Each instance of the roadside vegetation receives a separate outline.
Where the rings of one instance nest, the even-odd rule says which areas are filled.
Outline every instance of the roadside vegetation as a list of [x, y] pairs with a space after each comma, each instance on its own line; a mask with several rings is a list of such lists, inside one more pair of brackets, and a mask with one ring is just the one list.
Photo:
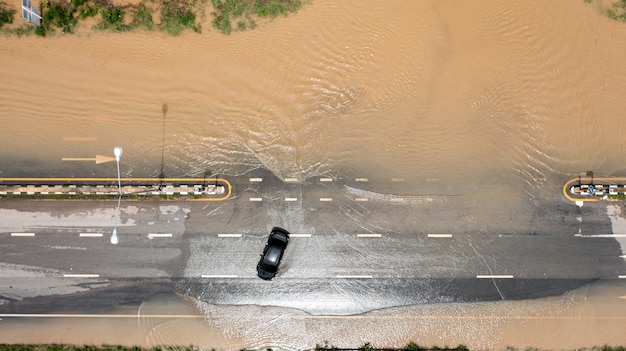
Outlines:
[[14, 16], [16, 12], [16, 10], [11, 8], [4, 2], [0, 1], [0, 28], [1, 28], [6, 24], [12, 24], [14, 19]]
[[[202, 33], [201, 23], [205, 21], [208, 11], [212, 17], [211, 24], [215, 29], [224, 34], [256, 28], [256, 18], [273, 18], [295, 12], [301, 8], [302, 0], [143, 0], [136, 4], [120, 4], [111, 0], [42, 0], [40, 8], [42, 15], [42, 26], [38, 27], [32, 24], [25, 23], [18, 27], [6, 28], [14, 22], [17, 11], [4, 2], [0, 0], [0, 30], [6, 34], [22, 35], [33, 34], [45, 36], [59, 32], [63, 34], [73, 33], [80, 22], [96, 23], [92, 28], [96, 30], [118, 32], [124, 32], [134, 30], [159, 30], [175, 36], [187, 30]], [[212, 10], [207, 9], [211, 5]]]
[[[0, 344], [0, 351], [202, 351], [202, 348], [191, 346], [159, 346], [151, 348], [147, 348], [118, 346], [107, 345], [103, 346], [94, 346], [92, 345], [82, 346], [55, 344], [45, 344], [41, 345], [29, 344]], [[342, 350], [363, 351], [376, 351], [378, 350], [391, 351], [470, 351], [464, 344], [456, 347], [446, 347], [442, 348], [438, 347], [421, 347], [414, 343], [409, 343], [406, 347], [397, 349], [389, 348], [376, 348], [367, 343], [359, 348], [351, 349], [343, 349], [330, 346], [321, 346], [317, 345], [313, 350], [318, 351], [338, 351]], [[606, 346], [578, 349], [584, 351], [626, 351], [626, 347], [620, 346]], [[507, 347], [504, 351], [540, 351], [540, 349], [534, 348], [518, 349], [511, 347]], [[264, 349], [242, 349], [241, 351], [263, 350]], [[271, 347], [264, 350], [266, 351], [272, 351]]]
[[626, 22], [626, 0], [614, 0], [610, 1], [594, 0], [586, 0], [584, 1], [593, 5], [597, 8], [600, 13], [606, 16], [611, 19], [623, 22]]

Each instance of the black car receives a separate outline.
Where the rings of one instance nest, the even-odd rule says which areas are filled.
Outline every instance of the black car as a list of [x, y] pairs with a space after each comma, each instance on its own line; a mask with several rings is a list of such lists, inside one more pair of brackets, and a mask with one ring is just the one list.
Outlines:
[[261, 256], [261, 258], [257, 266], [257, 273], [259, 277], [265, 280], [270, 280], [276, 276], [284, 252], [287, 246], [289, 239], [289, 232], [284, 229], [275, 226], [271, 231], [266, 245]]

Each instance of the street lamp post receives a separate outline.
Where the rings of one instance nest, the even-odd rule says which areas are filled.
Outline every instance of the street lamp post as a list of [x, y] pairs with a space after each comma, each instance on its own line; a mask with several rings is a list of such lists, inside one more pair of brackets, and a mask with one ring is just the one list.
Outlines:
[[120, 158], [122, 154], [122, 147], [114, 147], [114, 153], [116, 160], [117, 165], [118, 187], [119, 196], [118, 197], [118, 202], [116, 210], [115, 224], [111, 238], [111, 244], [118, 244], [119, 240], [117, 236], [117, 226], [119, 219], [119, 215], [121, 200], [122, 192], [121, 188], [120, 165]]

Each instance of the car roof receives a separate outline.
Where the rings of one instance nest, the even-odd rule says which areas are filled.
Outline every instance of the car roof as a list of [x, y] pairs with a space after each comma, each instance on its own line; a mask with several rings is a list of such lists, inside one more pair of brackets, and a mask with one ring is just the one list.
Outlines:
[[273, 265], [277, 265], [283, 250], [281, 248], [274, 246], [269, 246], [267, 252], [266, 251], [264, 262], [267, 264]]

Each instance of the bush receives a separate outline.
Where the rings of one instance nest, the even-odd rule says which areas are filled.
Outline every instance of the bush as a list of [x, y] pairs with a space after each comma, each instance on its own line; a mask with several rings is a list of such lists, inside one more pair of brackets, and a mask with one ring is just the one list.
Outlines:
[[100, 25], [100, 29], [109, 29], [117, 31], [124, 31], [124, 10], [119, 7], [111, 7], [109, 8], [103, 8], [101, 11], [103, 21]]
[[161, 9], [161, 29], [173, 35], [177, 35], [181, 33], [184, 28], [188, 28], [200, 33], [200, 28], [195, 25], [195, 14], [193, 11], [193, 4], [189, 4], [186, 8], [174, 0], [164, 0]]
[[301, 6], [301, 0], [257, 0], [254, 4], [254, 10], [256, 14], [262, 17], [275, 17], [281, 14], [286, 15], [290, 12], [294, 12], [298, 10]]
[[145, 5], [142, 1], [138, 6], [133, 14], [133, 22], [131, 26], [134, 28], [138, 28], [138, 27], [150, 30], [153, 29], [154, 23], [153, 25], [152, 10]]
[[45, 1], [43, 6], [42, 25], [45, 26], [45, 32], [52, 29], [52, 25], [56, 27], [61, 29], [63, 33], [71, 33], [77, 22], [76, 18], [74, 17], [72, 12], [68, 6], [64, 6], [57, 2], [53, 2]]
[[9, 24], [13, 23], [14, 16], [16, 12], [16, 10], [9, 7], [6, 3], [2, 2], [0, 2], [0, 28], [2, 28], [4, 24]]

